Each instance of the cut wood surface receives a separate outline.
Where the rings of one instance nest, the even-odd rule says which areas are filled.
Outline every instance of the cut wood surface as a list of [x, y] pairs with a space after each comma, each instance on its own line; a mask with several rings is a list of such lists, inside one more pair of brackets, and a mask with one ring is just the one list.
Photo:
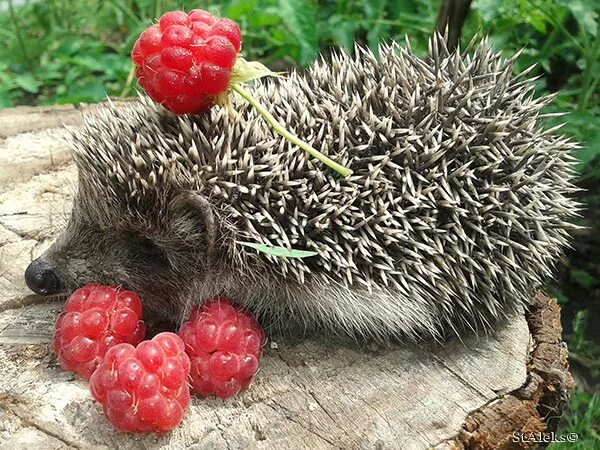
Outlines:
[[511, 448], [513, 432], [542, 431], [555, 427], [572, 385], [566, 362], [566, 349], [562, 343], [558, 304], [540, 293], [535, 297], [529, 312], [517, 314], [500, 323], [485, 336], [473, 336], [442, 344], [382, 345], [316, 337], [301, 340], [275, 336], [267, 346], [260, 370], [251, 386], [235, 399], [225, 400], [194, 398], [181, 426], [165, 436], [133, 435], [113, 431], [89, 393], [85, 382], [61, 370], [49, 347], [55, 319], [62, 304], [31, 295], [23, 282], [23, 272], [30, 261], [44, 251], [66, 222], [76, 184], [76, 173], [65, 145], [63, 124], [79, 126], [83, 107], [18, 108], [0, 111], [0, 449], [184, 449], [374, 449]]

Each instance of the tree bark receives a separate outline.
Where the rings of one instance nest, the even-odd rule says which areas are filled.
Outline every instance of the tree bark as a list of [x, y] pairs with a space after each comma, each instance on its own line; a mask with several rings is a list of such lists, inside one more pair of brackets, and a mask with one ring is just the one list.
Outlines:
[[436, 30], [443, 34], [447, 33], [448, 50], [452, 51], [455, 50], [458, 46], [461, 36], [462, 28], [470, 10], [471, 0], [441, 0], [440, 8], [436, 22]]

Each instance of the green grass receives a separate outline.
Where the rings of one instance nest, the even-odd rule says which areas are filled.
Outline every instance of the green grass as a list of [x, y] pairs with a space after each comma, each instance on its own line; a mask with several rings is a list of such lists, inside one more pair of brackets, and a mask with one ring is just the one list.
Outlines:
[[[47, 0], [28, 4], [24, 7], [0, 16], [0, 33], [5, 44], [0, 50], [0, 107], [21, 104], [49, 104], [99, 101], [107, 94], [113, 96], [125, 96], [134, 94], [129, 54], [137, 36], [163, 11], [181, 8], [190, 2], [180, 1], [109, 0], [105, 1], [74, 0], [70, 1]], [[434, 25], [436, 5], [426, 0], [380, 1], [345, 0], [320, 2], [326, 8], [320, 8], [316, 0], [227, 0], [218, 2], [195, 2], [194, 6], [227, 16], [240, 24], [244, 37], [243, 52], [247, 59], [258, 60], [278, 70], [296, 66], [306, 66], [318, 56], [320, 50], [334, 46], [352, 50], [355, 41], [368, 44], [376, 51], [378, 42], [398, 37], [406, 32], [417, 37], [416, 46], [424, 52], [427, 35]]]
[[[169, 0], [42, 0], [11, 9], [11, 0], [0, 0], [8, 8], [0, 14], [0, 107], [100, 101], [106, 96], [129, 96], [135, 93], [129, 53], [137, 36], [162, 12], [183, 7], [203, 8], [229, 17], [240, 24], [244, 36], [243, 53], [247, 59], [260, 61], [276, 70], [305, 67], [321, 53], [338, 46], [352, 52], [354, 41], [369, 46], [376, 51], [378, 42], [410, 36], [412, 48], [421, 55], [426, 52], [427, 38], [434, 26], [439, 0], [237, 0], [189, 2]], [[585, 0], [473, 0], [471, 13], [463, 31], [463, 47], [475, 36], [489, 35], [490, 42], [507, 56], [524, 49], [514, 69], [519, 72], [536, 63], [537, 94], [558, 93], [550, 110], [569, 112], [563, 132], [584, 144], [577, 152], [580, 185], [591, 191], [580, 198], [588, 207], [580, 223], [591, 227], [594, 236], [600, 236], [600, 103], [600, 32], [598, 25], [600, 2]], [[560, 282], [548, 287], [560, 299], [565, 317], [565, 337], [570, 347], [572, 360], [586, 368], [595, 384], [600, 381], [599, 339], [589, 331], [599, 324], [588, 325], [590, 295], [599, 295], [600, 275], [592, 258], [571, 257], [563, 266]], [[600, 448], [599, 430], [600, 402], [599, 396], [575, 391], [569, 413], [565, 416], [559, 433], [577, 432], [581, 438], [577, 444], [552, 444], [551, 449]]]
[[574, 433], [578, 436], [576, 442], [555, 442], [548, 446], [549, 450], [590, 450], [600, 448], [600, 394], [596, 393], [593, 395], [575, 390], [573, 394], [569, 410], [564, 416], [556, 436], [565, 436]]

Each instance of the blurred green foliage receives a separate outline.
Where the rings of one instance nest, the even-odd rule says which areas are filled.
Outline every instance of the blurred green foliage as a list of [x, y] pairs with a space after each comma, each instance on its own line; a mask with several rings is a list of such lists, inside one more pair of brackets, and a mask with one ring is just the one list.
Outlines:
[[[129, 53], [137, 36], [165, 10], [202, 8], [231, 18], [240, 24], [244, 38], [243, 53], [247, 59], [259, 60], [277, 70], [307, 66], [321, 53], [339, 46], [351, 52], [355, 41], [377, 50], [378, 42], [409, 36], [413, 50], [420, 54], [426, 53], [428, 36], [434, 28], [440, 0], [234, 0], [189, 2], [170, 0], [40, 0], [34, 1], [0, 0], [0, 107], [27, 104], [33, 105], [100, 101], [106, 96], [133, 96], [135, 87]], [[599, 28], [600, 0], [473, 0], [470, 14], [462, 33], [462, 48], [472, 39], [488, 35], [493, 46], [508, 56], [523, 50], [514, 70], [519, 72], [535, 64], [537, 95], [552, 93], [558, 95], [548, 112], [569, 112], [569, 116], [548, 121], [548, 127], [566, 121], [563, 131], [583, 144], [577, 152], [580, 185], [590, 192], [580, 197], [588, 208], [580, 223], [590, 229], [591, 243], [563, 265], [560, 282], [548, 287], [562, 305], [572, 362], [586, 368], [592, 381], [600, 378], [598, 335], [589, 333], [600, 324], [589, 325], [590, 317], [585, 295], [600, 297], [600, 262], [596, 261], [600, 231], [600, 35]], [[600, 448], [600, 397], [576, 390], [569, 414], [564, 418], [560, 433], [577, 432], [581, 438], [577, 444], [552, 444], [551, 448]]]
[[582, 392], [575, 392], [572, 398], [570, 413], [564, 415], [562, 425], [556, 435], [564, 436], [570, 433], [576, 433], [578, 438], [576, 442], [557, 442], [553, 443], [549, 446], [549, 450], [590, 450], [600, 448], [600, 393], [589, 394]]
[[[571, 112], [563, 132], [588, 145], [575, 154], [581, 162], [579, 168], [600, 154], [600, 106], [598, 100], [598, 85], [600, 81], [600, 34], [598, 28], [598, 19], [600, 11], [600, 0], [473, 0], [471, 17], [462, 33], [465, 40], [474, 35], [489, 35], [489, 39], [496, 49], [502, 49], [507, 56], [523, 50], [516, 66], [517, 73], [532, 65], [537, 65], [537, 74], [542, 75], [538, 81], [538, 93], [559, 92], [552, 106], [552, 111]], [[553, 123], [564, 122], [562, 118]]]
[[[129, 55], [136, 38], [163, 11], [182, 8], [190, 2], [167, 0], [114, 0], [30, 1], [18, 8], [11, 6], [16, 0], [4, 0], [7, 12], [0, 14], [0, 31], [4, 44], [0, 51], [0, 107], [22, 104], [44, 104], [100, 101], [105, 95], [129, 95], [133, 94]], [[243, 51], [247, 59], [256, 59], [280, 69], [295, 65], [306, 66], [318, 56], [319, 52], [331, 46], [339, 46], [351, 51], [355, 40], [377, 48], [377, 43], [409, 33], [423, 49], [435, 19], [436, 4], [425, 0], [332, 0], [320, 2], [313, 0], [225, 0], [195, 2], [194, 6], [231, 18], [240, 24], [244, 38]]]

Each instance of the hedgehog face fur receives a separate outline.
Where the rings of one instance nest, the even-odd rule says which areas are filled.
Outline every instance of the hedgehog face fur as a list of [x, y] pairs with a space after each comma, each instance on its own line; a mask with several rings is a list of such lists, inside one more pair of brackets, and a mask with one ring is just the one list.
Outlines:
[[[79, 188], [68, 229], [39, 261], [53, 272], [63, 293], [89, 282], [117, 283], [140, 293], [146, 308], [180, 321], [194, 304], [220, 293], [244, 305], [265, 321], [285, 327], [291, 324], [377, 338], [429, 335], [438, 337], [467, 328], [478, 330], [530, 299], [567, 243], [568, 220], [579, 207], [572, 199], [572, 143], [541, 128], [540, 111], [551, 99], [534, 99], [529, 80], [512, 77], [512, 63], [491, 52], [483, 42], [471, 55], [449, 54], [441, 36], [430, 41], [430, 55], [423, 60], [395, 44], [382, 47], [378, 61], [370, 52], [358, 48], [356, 59], [340, 53], [329, 62], [317, 62], [306, 74], [255, 83], [254, 95], [306, 142], [355, 171], [344, 179], [274, 133], [250, 107], [233, 97], [238, 116], [232, 119], [223, 108], [201, 116], [175, 116], [145, 98], [124, 108], [109, 107], [87, 118], [85, 129], [73, 133], [74, 153], [79, 172]], [[255, 242], [316, 251], [319, 255], [304, 259], [278, 258], [259, 253], [235, 241]]]

